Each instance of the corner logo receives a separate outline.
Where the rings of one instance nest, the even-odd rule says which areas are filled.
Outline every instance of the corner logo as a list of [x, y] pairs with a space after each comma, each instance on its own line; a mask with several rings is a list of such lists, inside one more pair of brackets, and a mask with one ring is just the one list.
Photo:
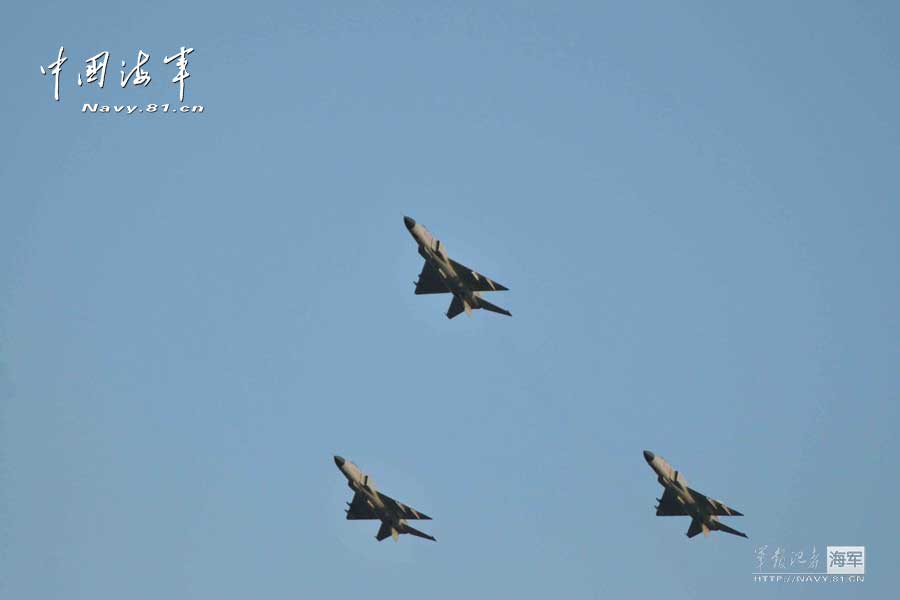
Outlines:
[[[174, 63], [173, 68], [177, 69], [170, 82], [178, 86], [178, 104], [169, 110], [170, 104], [151, 103], [144, 106], [136, 105], [103, 105], [99, 103], [84, 103], [81, 113], [121, 113], [125, 114], [142, 113], [201, 113], [205, 110], [203, 105], [184, 106], [186, 80], [192, 76], [188, 70], [189, 56], [194, 52], [194, 48], [181, 46], [179, 51], [164, 56], [161, 64], [168, 65]], [[101, 89], [105, 87], [108, 63], [110, 59], [110, 52], [103, 50], [86, 59], [84, 72], [78, 72], [75, 82], [79, 88], [92, 84]], [[130, 84], [134, 86], [147, 87], [154, 81], [149, 68], [145, 68], [150, 60], [150, 53], [140, 49], [137, 53], [137, 60], [133, 67], [126, 71], [127, 65], [126, 60], [121, 59], [120, 87], [124, 89]], [[60, 77], [63, 72], [63, 67], [69, 59], [65, 54], [65, 48], [60, 46], [55, 60], [46, 66], [40, 65], [41, 76], [53, 76], [53, 100], [60, 102]]]
[[827, 546], [827, 574], [863, 575], [865, 571], [865, 546]]
[[864, 581], [866, 555], [864, 546], [826, 546], [824, 556], [813, 546], [809, 552], [804, 549], [792, 551], [786, 548], [777, 547], [773, 550], [767, 545], [757, 547], [754, 551], [755, 568], [752, 574], [754, 582], [761, 583], [792, 584], [812, 583], [817, 584], [840, 583], [860, 583]]

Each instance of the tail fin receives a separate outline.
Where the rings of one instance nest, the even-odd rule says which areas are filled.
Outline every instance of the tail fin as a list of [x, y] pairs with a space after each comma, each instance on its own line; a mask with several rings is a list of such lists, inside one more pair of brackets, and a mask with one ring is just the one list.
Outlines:
[[736, 530], [722, 523], [717, 521], [716, 526], [717, 530], [723, 531], [727, 533], [745, 538], [749, 537], [744, 533]]
[[510, 312], [487, 301], [480, 297], [478, 299], [478, 307], [489, 311], [501, 314], [508, 316], [512, 316]]

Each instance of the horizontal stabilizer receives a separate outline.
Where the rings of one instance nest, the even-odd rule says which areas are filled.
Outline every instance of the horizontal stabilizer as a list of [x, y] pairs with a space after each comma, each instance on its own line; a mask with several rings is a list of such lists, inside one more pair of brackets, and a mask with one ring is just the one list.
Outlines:
[[744, 533], [736, 530], [718, 521], [716, 529], [728, 533], [745, 538], [749, 537]]
[[708, 535], [708, 529], [706, 529], [698, 519], [692, 519], [690, 526], [686, 534], [688, 538], [692, 538], [702, 532], [706, 532]]
[[411, 534], [412, 535], [433, 541], [436, 541], [436, 538], [423, 532], [416, 529], [408, 525], [404, 525], [404, 529], [403, 533]]
[[465, 306], [463, 302], [458, 296], [454, 296], [453, 300], [452, 300], [447, 312], [446, 315], [448, 319], [452, 319], [464, 311], [469, 312], [470, 308], [466, 305]]
[[383, 521], [376, 535], [376, 540], [381, 541], [389, 537], [394, 537], [395, 541], [396, 541], [398, 533], [392, 526]]
[[512, 316], [510, 312], [487, 301], [482, 298], [478, 298], [479, 309], [480, 308], [493, 312], [501, 314], [508, 316]]
[[381, 526], [375, 537], [379, 542], [391, 536], [396, 542], [398, 539], [400, 534], [408, 534], [433, 541], [437, 541], [434, 537], [410, 526], [404, 522], [400, 522], [399, 529], [386, 522], [382, 522]]

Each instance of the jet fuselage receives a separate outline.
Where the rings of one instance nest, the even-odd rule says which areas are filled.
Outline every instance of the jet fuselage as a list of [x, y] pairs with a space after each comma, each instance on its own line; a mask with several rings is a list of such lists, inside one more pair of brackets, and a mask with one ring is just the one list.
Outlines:
[[334, 456], [334, 460], [339, 469], [346, 478], [349, 486], [354, 492], [363, 494], [366, 498], [369, 505], [380, 519], [384, 522], [391, 522], [397, 524], [398, 520], [393, 518], [385, 509], [385, 506], [378, 493], [373, 481], [365, 474], [353, 463], [338, 456]]
[[433, 267], [437, 270], [450, 293], [471, 305], [476, 304], [477, 294], [464, 285], [454, 268], [442, 243], [431, 234], [425, 227], [408, 217], [404, 217], [405, 224], [410, 234], [418, 245], [418, 253]]
[[718, 518], [710, 512], [713, 508], [705, 502], [699, 502], [693, 496], [683, 475], [677, 471], [664, 459], [649, 451], [644, 451], [644, 458], [657, 475], [659, 483], [674, 494], [676, 500], [684, 509], [688, 515], [704, 524], [709, 530], [717, 530]]

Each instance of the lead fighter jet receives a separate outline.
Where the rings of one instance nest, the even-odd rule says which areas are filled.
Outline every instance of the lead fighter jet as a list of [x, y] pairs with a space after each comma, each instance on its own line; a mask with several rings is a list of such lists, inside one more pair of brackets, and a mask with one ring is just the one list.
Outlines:
[[426, 260], [416, 284], [415, 294], [452, 293], [454, 297], [446, 314], [450, 320], [464, 311], [470, 316], [473, 309], [482, 309], [510, 316], [510, 312], [488, 302], [480, 297], [480, 292], [491, 291], [504, 291], [509, 289], [497, 283], [448, 257], [446, 249], [441, 242], [432, 236], [425, 227], [409, 217], [404, 217], [404, 222], [408, 230], [417, 243], [419, 254]]
[[396, 542], [400, 534], [409, 534], [430, 540], [437, 541], [433, 537], [408, 525], [405, 520], [410, 519], [432, 520], [430, 517], [377, 491], [373, 481], [354, 464], [339, 456], [334, 456], [335, 463], [347, 480], [349, 487], [355, 492], [352, 501], [348, 503], [346, 514], [347, 520], [381, 520], [381, 526], [375, 538], [379, 541], [391, 536]]
[[693, 518], [686, 534], [690, 539], [702, 531], [707, 537], [710, 531], [718, 530], [746, 538], [746, 534], [729, 527], [718, 520], [717, 516], [743, 516], [741, 513], [688, 487], [685, 478], [662, 458], [645, 449], [643, 454], [646, 461], [658, 476], [659, 483], [665, 488], [662, 498], [657, 499], [656, 516], [689, 516]]

